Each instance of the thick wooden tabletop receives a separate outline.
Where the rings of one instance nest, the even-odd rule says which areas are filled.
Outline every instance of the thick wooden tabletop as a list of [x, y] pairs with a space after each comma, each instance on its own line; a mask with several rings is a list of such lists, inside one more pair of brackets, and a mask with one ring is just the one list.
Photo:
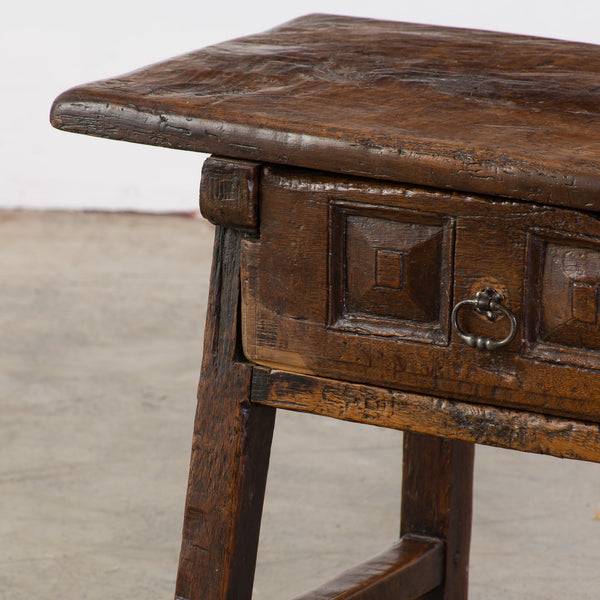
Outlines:
[[128, 141], [426, 185], [600, 211], [600, 46], [495, 33], [324, 15], [308, 15], [264, 33], [219, 44], [115, 78], [76, 87], [62, 94], [53, 105], [51, 123], [60, 129]]

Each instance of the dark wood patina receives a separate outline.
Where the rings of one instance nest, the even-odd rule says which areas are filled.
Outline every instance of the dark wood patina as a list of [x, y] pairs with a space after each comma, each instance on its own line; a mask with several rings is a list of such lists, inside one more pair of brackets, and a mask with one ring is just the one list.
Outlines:
[[74, 88], [57, 98], [52, 110], [52, 124], [65, 130], [123, 140], [217, 154], [203, 165], [201, 212], [217, 226], [205, 346], [176, 595], [179, 600], [248, 600], [250, 596], [275, 408], [286, 408], [405, 431], [401, 539], [389, 550], [297, 600], [463, 599], [467, 597], [474, 443], [600, 462], [600, 47], [496, 33], [311, 14], [259, 35], [219, 44], [123, 76]]
[[600, 85], [600, 51], [597, 46], [495, 33], [324, 15], [310, 15], [261, 34], [219, 44], [119, 77], [74, 88], [57, 99], [52, 112], [53, 123], [61, 129], [116, 139], [351, 174], [600, 211]]

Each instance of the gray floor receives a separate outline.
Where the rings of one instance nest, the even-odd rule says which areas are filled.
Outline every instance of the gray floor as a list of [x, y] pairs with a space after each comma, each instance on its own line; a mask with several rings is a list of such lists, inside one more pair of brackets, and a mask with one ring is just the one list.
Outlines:
[[[172, 598], [177, 564], [211, 250], [212, 228], [201, 220], [179, 217], [69, 213], [0, 212], [0, 575], [0, 599], [63, 600], [113, 598], [146, 599]], [[316, 585], [345, 568], [386, 548], [394, 540], [398, 526], [402, 434], [308, 416], [279, 412], [264, 516], [255, 589], [256, 600], [285, 599]], [[600, 466], [479, 447], [477, 453], [470, 598], [597, 599], [600, 555]]]

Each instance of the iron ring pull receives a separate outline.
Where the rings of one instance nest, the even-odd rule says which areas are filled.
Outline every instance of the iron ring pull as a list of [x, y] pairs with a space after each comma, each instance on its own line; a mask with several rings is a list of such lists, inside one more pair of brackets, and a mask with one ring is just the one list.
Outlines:
[[[452, 326], [457, 335], [469, 346], [473, 348], [489, 350], [495, 350], [507, 345], [514, 339], [517, 331], [517, 320], [514, 314], [506, 307], [502, 303], [505, 299], [503, 295], [497, 292], [493, 288], [488, 287], [476, 294], [476, 299], [470, 299], [459, 302], [454, 306], [451, 317]], [[511, 325], [509, 334], [504, 339], [500, 340], [463, 332], [458, 325], [458, 314], [461, 308], [468, 305], [473, 306], [475, 311], [486, 316], [489, 321], [495, 321], [498, 316], [503, 315], [509, 319]]]

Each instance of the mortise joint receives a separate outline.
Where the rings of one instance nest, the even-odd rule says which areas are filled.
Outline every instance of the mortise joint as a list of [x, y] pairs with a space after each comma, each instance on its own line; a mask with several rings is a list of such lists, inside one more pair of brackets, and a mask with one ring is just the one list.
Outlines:
[[200, 192], [200, 208], [202, 215], [212, 223], [243, 230], [255, 232], [258, 228], [259, 223], [258, 214], [258, 194], [260, 171], [260, 163], [248, 161], [221, 158], [213, 156], [207, 159], [203, 165]]

